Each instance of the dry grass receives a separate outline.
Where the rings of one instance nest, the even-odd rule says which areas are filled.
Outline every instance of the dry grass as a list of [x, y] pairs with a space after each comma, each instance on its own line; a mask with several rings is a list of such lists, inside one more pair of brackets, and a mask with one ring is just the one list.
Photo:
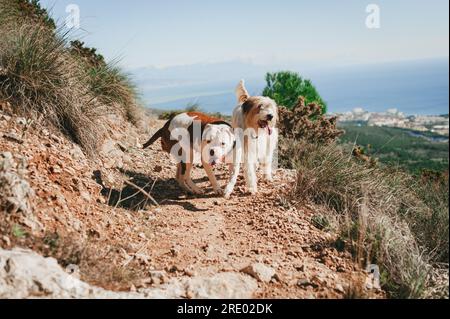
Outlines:
[[[319, 216], [318, 223], [334, 230], [341, 234], [341, 241], [345, 242], [348, 249], [352, 250], [356, 260], [363, 266], [371, 263], [378, 264], [382, 271], [382, 284], [392, 297], [401, 297], [418, 298], [426, 296], [433, 287], [432, 275], [436, 273], [433, 266], [445, 256], [444, 261], [448, 268], [448, 247], [444, 248], [443, 242], [448, 244], [448, 206], [439, 194], [440, 201], [434, 197], [434, 202], [424, 197], [437, 193], [419, 181], [395, 168], [374, 167], [353, 158], [351, 154], [347, 154], [334, 144], [317, 146], [303, 142], [292, 142], [301, 153], [297, 154], [295, 164], [298, 170], [297, 182], [292, 195], [296, 200], [312, 201], [328, 210], [329, 220], [323, 215]], [[448, 289], [448, 283], [433, 297], [442, 297]]]
[[306, 105], [304, 97], [299, 97], [297, 102], [291, 110], [284, 107], [280, 107], [279, 116], [279, 127], [280, 133], [279, 150], [279, 160], [282, 167], [291, 169], [296, 167], [296, 162], [301, 156], [303, 145], [295, 141], [305, 141], [311, 143], [329, 144], [345, 132], [337, 128], [336, 123], [336, 117], [328, 117], [322, 114], [322, 109], [320, 105], [313, 103]]
[[94, 154], [105, 132], [103, 116], [109, 113], [120, 113], [133, 123], [137, 123], [140, 114], [136, 99], [136, 91], [129, 78], [116, 67], [106, 64], [98, 68], [87, 68], [85, 63], [69, 48], [66, 32], [51, 28], [46, 22], [48, 18], [42, 18], [43, 22], [35, 17], [46, 16], [46, 12], [37, 10], [36, 14], [25, 14], [21, 8], [28, 1], [0, 0], [0, 31], [2, 38], [0, 45], [0, 99], [11, 102], [14, 112], [39, 118], [58, 127], [75, 142], [81, 145], [87, 153]]
[[96, 120], [100, 111], [101, 106], [89, 93], [89, 89], [78, 63], [66, 53], [64, 47], [65, 43], [63, 39], [54, 38], [45, 27], [34, 26], [23, 24], [13, 31], [6, 33], [4, 38], [0, 45], [0, 63], [2, 70], [0, 86], [0, 98], [11, 102], [15, 112], [22, 114], [29, 114], [37, 118], [40, 117], [58, 127], [74, 141], [83, 146], [86, 151], [93, 152], [96, 148], [101, 135], [101, 128]]
[[21, 247], [30, 249], [40, 254], [45, 257], [54, 257], [63, 269], [70, 265], [77, 265], [82, 280], [92, 285], [98, 286], [109, 290], [120, 291], [128, 291], [132, 285], [139, 286], [144, 278], [148, 278], [147, 268], [135, 260], [123, 268], [123, 247], [113, 246], [110, 242], [92, 237], [81, 239], [78, 233], [70, 234], [63, 236], [54, 232], [46, 232], [40, 236], [27, 231], [16, 222], [18, 218], [17, 214], [12, 214], [6, 218], [0, 220], [0, 232], [11, 240], [8, 246], [4, 245], [4, 241], [0, 241], [0, 248], [9, 249], [13, 247]]
[[334, 141], [337, 137], [341, 136], [344, 132], [336, 127], [337, 117], [330, 117], [322, 114], [322, 107], [316, 103], [305, 104], [305, 98], [301, 96], [291, 110], [284, 107], [280, 107], [280, 114], [279, 127], [281, 134], [284, 138], [299, 140], [304, 140], [312, 142], [326, 144]]
[[120, 114], [132, 123], [136, 125], [142, 117], [142, 111], [138, 104], [137, 93], [137, 88], [131, 80], [129, 76], [122, 71], [115, 62], [106, 63], [103, 56], [97, 53], [95, 48], [89, 48], [85, 46], [83, 42], [73, 40], [70, 44], [70, 51], [72, 56], [77, 59], [82, 66], [85, 73], [91, 94], [97, 97], [101, 103], [108, 106], [111, 111]]

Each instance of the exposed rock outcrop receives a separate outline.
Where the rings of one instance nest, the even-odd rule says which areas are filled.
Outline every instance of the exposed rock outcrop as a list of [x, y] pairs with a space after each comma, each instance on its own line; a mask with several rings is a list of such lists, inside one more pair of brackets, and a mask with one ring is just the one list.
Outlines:
[[112, 299], [151, 298], [155, 299], [168, 298], [184, 298], [195, 299], [199, 298], [216, 299], [251, 298], [258, 287], [256, 281], [248, 276], [233, 272], [221, 273], [212, 276], [188, 278], [172, 279], [166, 284], [153, 288], [140, 289], [136, 292], [113, 292], [89, 285], [70, 273], [74, 272], [72, 267], [66, 271], [59, 266], [54, 258], [45, 258], [29, 250], [16, 248], [11, 251], [0, 249], [0, 298], [53, 298], [57, 299], [64, 298], [89, 298]]
[[10, 152], [0, 152], [0, 212], [11, 214], [20, 213], [20, 219], [22, 223], [34, 230], [41, 228], [40, 224], [34, 219], [31, 201], [35, 194], [27, 179], [28, 172], [26, 166], [26, 159], [22, 157], [17, 161], [15, 160]]

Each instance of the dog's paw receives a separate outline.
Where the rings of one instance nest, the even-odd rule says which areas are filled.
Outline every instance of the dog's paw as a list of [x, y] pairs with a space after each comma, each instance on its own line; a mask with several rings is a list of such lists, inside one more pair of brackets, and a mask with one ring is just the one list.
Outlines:
[[224, 198], [226, 199], [230, 199], [231, 195], [233, 191], [233, 187], [226, 187], [224, 193]]
[[248, 190], [251, 195], [253, 195], [257, 194], [258, 190], [256, 186], [252, 187], [251, 186]]
[[224, 191], [220, 188], [216, 189], [215, 188], [214, 193], [221, 196], [224, 194]]
[[223, 197], [226, 199], [230, 199], [232, 194], [232, 190], [225, 190], [223, 194]]
[[264, 174], [263, 177], [264, 180], [268, 182], [273, 182], [273, 176], [270, 174]]
[[193, 193], [196, 195], [203, 195], [206, 193], [204, 191], [200, 189], [195, 189], [197, 190], [193, 190]]
[[205, 192], [201, 189], [197, 187], [192, 187], [189, 189], [189, 193], [193, 194], [194, 195], [203, 195]]

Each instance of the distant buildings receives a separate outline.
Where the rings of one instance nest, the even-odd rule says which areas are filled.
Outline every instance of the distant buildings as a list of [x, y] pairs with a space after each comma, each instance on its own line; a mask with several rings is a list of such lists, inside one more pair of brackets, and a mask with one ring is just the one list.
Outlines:
[[362, 108], [355, 108], [353, 111], [339, 114], [336, 114], [339, 122], [363, 122], [369, 126], [382, 126], [404, 128], [422, 132], [429, 131], [441, 135], [449, 136], [449, 120], [448, 116], [433, 116], [421, 115], [405, 116], [405, 114], [395, 109], [389, 109], [385, 112], [379, 113], [366, 111]]

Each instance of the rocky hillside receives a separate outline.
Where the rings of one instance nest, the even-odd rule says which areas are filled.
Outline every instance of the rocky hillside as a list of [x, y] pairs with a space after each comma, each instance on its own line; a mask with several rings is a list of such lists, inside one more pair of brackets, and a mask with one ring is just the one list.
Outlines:
[[[282, 196], [292, 187], [295, 175], [293, 171], [281, 169], [276, 172], [274, 184], [261, 184], [260, 195], [252, 197], [243, 193], [243, 180], [239, 181], [237, 191], [229, 201], [208, 192], [205, 196], [190, 196], [181, 191], [174, 180], [175, 166], [168, 155], [161, 152], [159, 143], [144, 151], [140, 145], [164, 123], [151, 116], [145, 117], [146, 128], [138, 128], [116, 116], [109, 116], [111, 126], [110, 137], [103, 142], [97, 157], [87, 157], [79, 147], [57, 131], [24, 117], [13, 115], [10, 104], [2, 102], [0, 112], [0, 229], [0, 298], [24, 297], [175, 298], [314, 298], [383, 297], [383, 292], [375, 288], [370, 276], [355, 263], [350, 253], [338, 249], [334, 235], [317, 229], [311, 221], [315, 208], [307, 205], [298, 210]], [[196, 168], [194, 180], [210, 191], [207, 179], [202, 169]], [[226, 168], [218, 168], [217, 172], [223, 185], [228, 175]]]

